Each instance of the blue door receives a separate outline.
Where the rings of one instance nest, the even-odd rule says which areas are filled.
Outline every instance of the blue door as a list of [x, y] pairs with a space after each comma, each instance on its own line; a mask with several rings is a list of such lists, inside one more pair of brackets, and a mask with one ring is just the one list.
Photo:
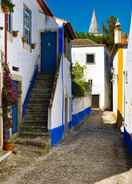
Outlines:
[[56, 70], [57, 62], [57, 33], [55, 32], [43, 32], [45, 33], [41, 33], [41, 72], [47, 74], [54, 74]]
[[[12, 124], [13, 122], [12, 129], [12, 133], [14, 133], [12, 134], [17, 133], [18, 129], [18, 103], [17, 103], [13, 105], [12, 108]], [[13, 81], [13, 87], [16, 92], [17, 97], [18, 95], [18, 81]]]

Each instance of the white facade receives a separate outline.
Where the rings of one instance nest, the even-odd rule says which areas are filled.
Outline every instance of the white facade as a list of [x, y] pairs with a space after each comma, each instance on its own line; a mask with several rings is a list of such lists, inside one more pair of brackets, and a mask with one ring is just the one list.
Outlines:
[[[14, 12], [12, 15], [12, 28], [14, 31], [17, 30], [19, 31], [19, 34], [17, 38], [14, 38], [11, 33], [8, 32], [8, 49], [7, 53], [8, 57], [8, 61], [11, 71], [12, 75], [13, 74], [19, 75], [22, 79], [22, 92], [23, 90], [22, 97], [22, 101], [23, 103], [25, 98], [34, 70], [35, 66], [40, 63], [40, 53], [41, 45], [40, 47], [41, 41], [41, 32], [43, 32], [47, 30], [56, 31], [57, 31], [58, 27], [55, 21], [55, 19], [44, 14], [44, 13], [39, 6], [37, 2], [38, 1], [30, 0], [31, 1], [24, 0], [18, 1], [20, 0], [12, 0], [15, 5]], [[23, 10], [25, 4], [31, 11], [32, 13], [32, 43], [36, 43], [36, 47], [33, 51], [30, 46], [30, 45], [27, 44], [22, 42], [23, 32]], [[14, 72], [12, 69], [13, 66], [20, 68], [18, 72]], [[0, 16], [0, 20], [2, 19], [4, 22], [3, 13], [1, 13]], [[3, 40], [4, 42], [4, 37]]]
[[[110, 57], [104, 46], [88, 46], [82, 47], [84, 46], [78, 47], [80, 46], [76, 47], [73, 46], [72, 51], [72, 58], [73, 64], [78, 63], [81, 65], [86, 67], [86, 72], [85, 77], [86, 81], [92, 80], [92, 95], [99, 95], [100, 100], [99, 101], [99, 108], [101, 109], [105, 109], [110, 107], [110, 86], [109, 82], [110, 66], [110, 61], [111, 63]], [[86, 61], [86, 55], [88, 54], [93, 54], [95, 57], [95, 62], [92, 64], [88, 64]]]
[[[70, 70], [71, 64], [67, 59], [68, 58], [62, 57], [61, 60], [59, 72], [55, 93], [55, 94], [52, 107], [50, 111], [49, 124], [49, 129], [51, 129], [51, 130], [62, 126], [66, 126], [67, 127], [69, 122], [72, 120], [71, 102], [72, 98], [71, 89], [71, 74]], [[66, 102], [67, 100], [67, 104], [65, 104]], [[64, 108], [68, 107], [67, 108], [67, 109]]]
[[[130, 30], [128, 43], [128, 47], [126, 55], [126, 69], [125, 86], [125, 125], [124, 125], [126, 130], [130, 136], [131, 134], [132, 136], [132, 74], [131, 70], [132, 66], [132, 17], [131, 19], [131, 25]], [[132, 149], [132, 144], [131, 147]]]
[[[9, 65], [12, 76], [12, 79], [20, 82], [21, 86], [21, 99], [19, 99], [18, 105], [20, 106], [18, 110], [19, 115], [19, 119], [21, 122], [22, 112], [22, 106], [26, 97], [34, 72], [37, 64], [40, 69], [41, 47], [41, 32], [48, 31], [54, 31], [58, 32], [58, 26], [56, 22], [54, 17], [46, 15], [42, 7], [38, 4], [37, 0], [28, 0], [30, 1], [24, 0], [12, 0], [15, 5], [14, 11], [12, 14], [12, 30], [11, 32], [8, 32], [7, 43], [7, 61]], [[31, 20], [32, 20], [31, 35], [31, 43], [35, 43], [36, 44], [36, 48], [35, 49], [31, 49], [31, 45], [22, 42], [23, 32], [23, 14], [24, 6], [28, 7], [30, 10], [32, 15]], [[4, 47], [5, 39], [4, 35], [5, 29], [4, 24], [5, 26], [5, 17], [3, 12], [0, 8], [0, 27], [3, 27], [3, 30], [0, 30], [0, 55], [5, 53]], [[3, 131], [2, 116], [0, 119], [0, 145], [2, 149], [3, 143]], [[0, 65], [0, 88], [2, 91], [2, 69]], [[13, 37], [13, 36], [12, 31], [17, 31], [19, 31], [18, 35], [17, 37]], [[12, 67], [17, 67], [19, 71], [14, 71]], [[3, 58], [3, 63], [4, 61], [4, 56]]]
[[73, 103], [72, 110], [73, 108], [72, 114], [75, 115], [73, 114], [78, 114], [78, 113], [83, 111], [89, 107], [91, 107], [91, 102], [92, 104], [91, 99], [92, 101], [91, 96], [90, 94], [89, 96], [85, 97], [75, 98], [73, 99]]

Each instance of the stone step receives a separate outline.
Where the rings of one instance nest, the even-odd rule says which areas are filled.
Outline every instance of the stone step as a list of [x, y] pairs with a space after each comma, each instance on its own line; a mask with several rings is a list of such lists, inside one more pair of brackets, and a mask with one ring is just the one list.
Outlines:
[[48, 110], [49, 102], [50, 101], [40, 103], [40, 101], [34, 100], [33, 100], [29, 102], [27, 106], [28, 107], [36, 106], [34, 107], [38, 106], [37, 107], [39, 106], [46, 109], [47, 108]]
[[35, 104], [31, 103], [28, 103], [27, 108], [32, 109], [33, 107], [38, 108], [44, 108], [44, 109], [48, 108], [48, 103], [46, 104], [47, 103], [43, 104], [44, 103], [40, 104], [42, 103], [33, 103]]
[[37, 120], [37, 116], [35, 119], [32, 119], [28, 118], [24, 119], [24, 124], [26, 121], [26, 123], [39, 122], [43, 124], [43, 122], [47, 122], [48, 120], [48, 114], [47, 117], [46, 115], [44, 119], [40, 119], [38, 118]]
[[49, 133], [47, 132], [39, 132], [25, 131], [20, 131], [19, 134], [20, 137], [27, 137], [34, 138], [40, 136], [49, 136]]
[[46, 82], [42, 80], [40, 81], [36, 81], [36, 83], [34, 87], [35, 88], [42, 88], [42, 89], [46, 88], [50, 88], [51, 90], [53, 83], [52, 81], [48, 81]]
[[37, 78], [48, 78], [48, 79], [52, 78], [53, 80], [54, 76], [54, 75], [47, 74], [39, 73], [38, 72]]
[[40, 121], [42, 122], [38, 121], [40, 122], [31, 121], [33, 122], [28, 122], [24, 121], [24, 123], [22, 123], [20, 127], [27, 126], [34, 126], [39, 127], [37, 126], [42, 127], [47, 127], [47, 120], [45, 121]]
[[42, 93], [38, 94], [40, 93], [35, 94], [37, 93], [32, 93], [31, 96], [31, 98], [46, 98], [50, 99], [51, 94], [49, 93]]
[[24, 119], [29, 118], [33, 118], [35, 122], [35, 118], [39, 119], [37, 118], [43, 119], [48, 116], [48, 112], [46, 111], [44, 112], [42, 112], [38, 114], [36, 113], [31, 112], [26, 114], [24, 117]]
[[28, 109], [27, 109], [26, 113], [24, 117], [25, 117], [29, 114], [36, 116], [41, 116], [41, 114], [43, 114], [47, 113], [48, 115], [48, 109], [46, 108], [40, 109], [42, 110], [30, 108]]
[[48, 131], [46, 126], [31, 126], [33, 125], [29, 126], [24, 125], [24, 127], [23, 125], [20, 129], [20, 132], [26, 132], [24, 131], [29, 132], [47, 132]]
[[32, 91], [32, 93], [39, 93], [37, 92], [46, 94], [50, 93], [51, 89], [50, 88], [44, 89], [46, 88], [34, 88]]
[[42, 137], [37, 136], [33, 137], [29, 138], [31, 137], [17, 137], [14, 141], [15, 144], [19, 144], [24, 145], [36, 147], [47, 148], [49, 148], [50, 144], [50, 138], [47, 134], [46, 136], [40, 136]]
[[44, 117], [38, 117], [27, 115], [28, 116], [24, 118], [24, 123], [25, 121], [28, 122], [34, 122], [32, 121], [43, 122], [44, 120], [48, 120], [48, 114], [45, 114]]

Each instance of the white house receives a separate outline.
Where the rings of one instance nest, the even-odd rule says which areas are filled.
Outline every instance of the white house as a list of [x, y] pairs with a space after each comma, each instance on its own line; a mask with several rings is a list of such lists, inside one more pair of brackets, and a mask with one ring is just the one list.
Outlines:
[[128, 146], [128, 150], [131, 155], [132, 153], [132, 92], [131, 94], [132, 86], [132, 74], [131, 70], [132, 66], [132, 16], [131, 18], [131, 22], [129, 36], [128, 42], [128, 46], [126, 54], [125, 71], [124, 89], [125, 93], [124, 98], [125, 96], [124, 105], [125, 109], [124, 114], [124, 141], [127, 146]]
[[110, 78], [110, 72], [111, 58], [109, 53], [105, 46], [105, 45], [100, 44], [96, 44], [96, 43], [88, 39], [74, 39], [72, 43], [72, 60], [73, 64], [78, 63], [81, 65], [86, 67], [86, 71], [85, 78], [92, 86], [92, 107], [95, 108], [99, 108], [103, 110], [105, 109], [109, 109], [111, 104], [111, 97]]
[[[18, 102], [12, 109], [13, 128], [8, 132], [9, 136], [18, 132], [25, 136], [35, 135], [33, 136], [44, 135], [49, 129], [52, 144], [57, 144], [64, 136], [64, 126], [70, 122], [72, 118], [71, 107], [72, 100], [71, 89], [71, 58], [70, 41], [76, 37], [70, 23], [68, 22], [57, 19], [50, 10], [44, 0], [29, 0], [31, 1], [23, 0], [13, 0], [14, 6], [14, 12], [6, 16], [1, 8], [0, 13], [0, 51], [4, 55], [2, 63], [3, 62], [7, 61], [9, 65], [12, 76], [13, 85], [17, 92], [18, 96]], [[1, 148], [3, 145], [3, 123], [1, 117], [0, 128], [1, 133], [0, 137]], [[5, 30], [8, 25], [8, 31]], [[1, 70], [0, 74], [2, 74], [2, 66]], [[2, 82], [1, 83], [1, 91], [2, 89]], [[2, 75], [0, 80], [2, 81]]]
[[126, 93], [125, 89], [127, 72], [126, 68], [128, 64], [127, 63], [127, 54], [128, 50], [127, 45], [127, 36], [125, 39], [122, 32], [121, 31], [121, 25], [119, 21], [117, 21], [117, 23], [115, 25], [115, 44], [116, 44], [118, 48], [114, 57], [113, 62], [113, 67], [112, 71], [113, 77], [112, 76], [113, 92], [113, 111], [117, 119], [117, 124], [119, 128], [121, 126], [123, 121], [124, 121], [126, 108], [125, 105], [126, 104], [125, 101]]

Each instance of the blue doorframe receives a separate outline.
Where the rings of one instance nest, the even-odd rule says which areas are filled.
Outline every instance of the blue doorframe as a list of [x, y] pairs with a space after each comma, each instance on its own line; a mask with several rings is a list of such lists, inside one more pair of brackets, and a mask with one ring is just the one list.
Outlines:
[[[18, 102], [12, 106], [12, 125], [13, 123], [12, 128], [12, 134], [13, 134], [17, 133], [18, 129]], [[13, 87], [16, 92], [17, 97], [18, 95], [18, 81], [14, 81], [13, 79], [12, 83], [13, 81]]]
[[41, 33], [41, 72], [47, 74], [54, 74], [56, 70], [57, 62], [57, 32], [52, 32], [48, 31], [50, 32], [45, 32]]

